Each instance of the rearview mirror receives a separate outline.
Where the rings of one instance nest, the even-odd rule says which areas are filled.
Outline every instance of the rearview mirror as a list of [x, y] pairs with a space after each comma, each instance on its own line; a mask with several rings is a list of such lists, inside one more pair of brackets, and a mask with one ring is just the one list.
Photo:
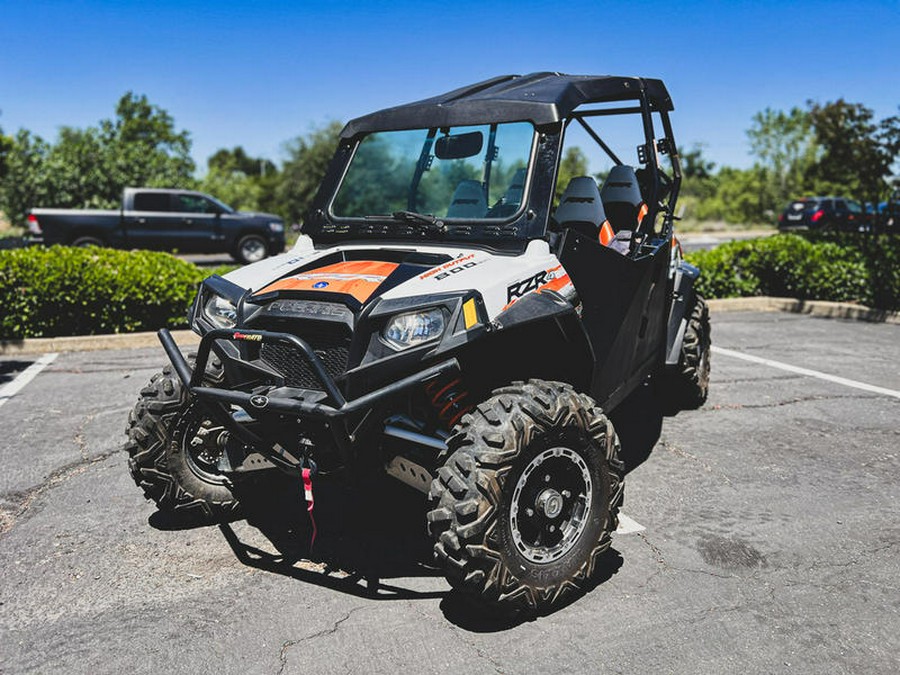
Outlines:
[[478, 131], [468, 133], [455, 135], [449, 135], [438, 138], [435, 144], [435, 155], [441, 159], [459, 159], [471, 157], [476, 155], [481, 151], [483, 143], [483, 133]]

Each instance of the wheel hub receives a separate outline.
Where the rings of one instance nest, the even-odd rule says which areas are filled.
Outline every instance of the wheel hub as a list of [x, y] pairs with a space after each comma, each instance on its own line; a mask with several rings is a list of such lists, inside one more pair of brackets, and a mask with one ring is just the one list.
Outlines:
[[532, 563], [549, 563], [559, 559], [571, 550], [586, 528], [591, 510], [593, 483], [587, 464], [580, 454], [569, 448], [558, 447], [543, 451], [533, 458], [520, 475], [513, 492], [510, 506], [509, 525], [513, 541], [520, 554]]
[[218, 461], [224, 451], [228, 438], [228, 433], [223, 426], [215, 426], [208, 420], [204, 420], [191, 438], [187, 452], [188, 464], [194, 472], [204, 477], [218, 474]]
[[548, 488], [540, 493], [535, 503], [536, 508], [548, 518], [553, 519], [558, 517], [563, 509], [563, 498], [561, 494], [552, 488]]

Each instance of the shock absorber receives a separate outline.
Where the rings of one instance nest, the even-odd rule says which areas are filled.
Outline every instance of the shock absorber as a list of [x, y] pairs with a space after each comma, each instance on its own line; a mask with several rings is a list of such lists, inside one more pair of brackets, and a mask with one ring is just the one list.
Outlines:
[[439, 378], [427, 384], [424, 388], [426, 395], [438, 418], [448, 431], [452, 429], [463, 415], [472, 410], [474, 406], [469, 400], [469, 393], [461, 376], [451, 376], [443, 378]]

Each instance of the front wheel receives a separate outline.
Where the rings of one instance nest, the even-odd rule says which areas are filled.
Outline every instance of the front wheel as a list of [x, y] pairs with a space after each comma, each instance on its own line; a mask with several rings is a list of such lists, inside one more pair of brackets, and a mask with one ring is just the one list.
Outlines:
[[257, 262], [264, 259], [268, 253], [268, 245], [266, 240], [262, 236], [255, 234], [247, 234], [240, 238], [235, 249], [233, 256], [237, 261], [243, 264], [249, 264]]
[[492, 397], [465, 416], [448, 442], [449, 455], [432, 484], [429, 497], [428, 529], [435, 540], [434, 552], [452, 586], [506, 608], [533, 610], [550, 608], [585, 586], [592, 576], [599, 556], [609, 548], [622, 498], [624, 467], [618, 457], [619, 443], [610, 421], [590, 398], [561, 383], [533, 380], [496, 390]]
[[[239, 504], [229, 488], [229, 481], [217, 469], [218, 458], [223, 452], [228, 432], [207, 418], [198, 406], [190, 402], [181, 382], [169, 365], [156, 374], [141, 392], [139, 400], [130, 414], [127, 430], [128, 440], [125, 447], [129, 455], [129, 470], [137, 485], [142, 488], [146, 497], [156, 503], [160, 511], [177, 513], [207, 521], [233, 520], [238, 514]], [[204, 378], [204, 384], [221, 383], [222, 367], [218, 360], [211, 359]]]

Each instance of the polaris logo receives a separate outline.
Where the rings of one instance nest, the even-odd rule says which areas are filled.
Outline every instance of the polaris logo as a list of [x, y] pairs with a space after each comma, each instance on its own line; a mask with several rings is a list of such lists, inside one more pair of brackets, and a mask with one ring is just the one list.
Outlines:
[[279, 300], [269, 304], [266, 309], [266, 313], [300, 317], [332, 317], [347, 320], [352, 319], [352, 312], [344, 306], [331, 303], [297, 300]]
[[548, 273], [547, 271], [541, 271], [533, 276], [524, 280], [514, 283], [508, 287], [507, 304], [534, 290], [546, 282]]
[[266, 408], [269, 402], [268, 396], [260, 395], [255, 395], [250, 398], [250, 404], [256, 408], [261, 409]]

